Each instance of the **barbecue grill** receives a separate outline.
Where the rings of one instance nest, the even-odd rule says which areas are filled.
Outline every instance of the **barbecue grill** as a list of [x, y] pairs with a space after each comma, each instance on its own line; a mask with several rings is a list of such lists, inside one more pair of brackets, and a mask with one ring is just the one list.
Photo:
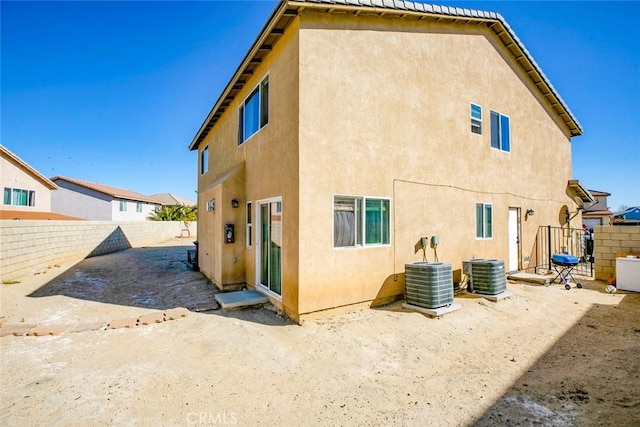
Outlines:
[[575, 283], [577, 288], [583, 288], [582, 284], [576, 281], [572, 274], [572, 270], [578, 265], [579, 261], [577, 257], [566, 254], [554, 254], [551, 259], [554, 268], [557, 273], [556, 277], [550, 283], [554, 283], [557, 279], [559, 283], [564, 285], [565, 289], [570, 290], [571, 288], [570, 282]]

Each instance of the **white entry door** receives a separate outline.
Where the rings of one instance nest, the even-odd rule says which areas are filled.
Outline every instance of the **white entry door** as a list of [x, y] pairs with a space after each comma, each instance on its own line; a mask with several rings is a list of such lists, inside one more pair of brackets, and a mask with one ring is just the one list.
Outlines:
[[515, 271], [520, 269], [519, 257], [520, 251], [520, 227], [519, 220], [520, 208], [509, 208], [508, 225], [509, 252], [508, 269], [510, 272]]

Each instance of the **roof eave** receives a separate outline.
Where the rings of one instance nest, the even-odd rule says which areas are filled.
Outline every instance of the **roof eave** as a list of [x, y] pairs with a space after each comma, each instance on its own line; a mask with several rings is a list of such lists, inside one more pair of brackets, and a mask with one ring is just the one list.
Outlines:
[[207, 128], [214, 127], [210, 123], [212, 118], [225, 100], [240, 77], [257, 52], [260, 46], [269, 35], [271, 31], [288, 6], [287, 1], [281, 1], [274, 9], [271, 15], [261, 30], [225, 88], [221, 94], [197, 132], [189, 146], [190, 151], [197, 149], [201, 140], [201, 135]]
[[[428, 16], [455, 21], [463, 20], [488, 23], [487, 27], [494, 32], [529, 77], [539, 91], [548, 101], [555, 114], [560, 118], [569, 131], [571, 137], [583, 134], [582, 126], [536, 62], [506, 21], [499, 13], [412, 2], [393, 2], [393, 6], [385, 2], [375, 2], [371, 0], [358, 0], [358, 4], [341, 4], [334, 0], [292, 1], [284, 1], [279, 2], [254, 42], [197, 132], [189, 146], [190, 151], [196, 150], [209, 131], [215, 124], [213, 120], [224, 103], [230, 103], [227, 99], [264, 42], [287, 10], [296, 11], [303, 8], [351, 11], [355, 13], [359, 11], [378, 12], [382, 15], [389, 14]], [[507, 40], [500, 38], [503, 33], [507, 35]]]
[[19, 165], [26, 170], [33, 176], [43, 184], [51, 190], [57, 190], [58, 186], [20, 158], [3, 145], [0, 145], [1, 151], [5, 153], [7, 157]]

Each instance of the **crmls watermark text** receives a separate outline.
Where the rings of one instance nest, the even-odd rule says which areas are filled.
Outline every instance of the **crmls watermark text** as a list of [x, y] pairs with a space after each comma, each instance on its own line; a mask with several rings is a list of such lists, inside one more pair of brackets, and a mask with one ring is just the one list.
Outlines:
[[191, 412], [187, 414], [187, 421], [189, 426], [202, 425], [233, 425], [238, 423], [237, 417], [235, 412], [223, 410], [224, 411], [212, 412]]

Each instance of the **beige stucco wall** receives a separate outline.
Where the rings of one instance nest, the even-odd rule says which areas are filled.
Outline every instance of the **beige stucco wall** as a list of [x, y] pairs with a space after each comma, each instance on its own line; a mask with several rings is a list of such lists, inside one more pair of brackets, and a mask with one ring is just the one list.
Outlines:
[[3, 155], [0, 159], [0, 173], [1, 177], [2, 191], [6, 188], [15, 188], [32, 191], [35, 191], [35, 206], [28, 206], [0, 205], [1, 209], [9, 210], [24, 211], [51, 212], [51, 189], [43, 184], [41, 180], [36, 178]]
[[[509, 206], [522, 208], [522, 256], [529, 252], [539, 225], [559, 225], [558, 214], [563, 203], [574, 209], [564, 191], [571, 174], [570, 144], [567, 132], [549, 113], [516, 65], [496, 50], [497, 40], [485, 29], [410, 20], [302, 13], [300, 37], [300, 242], [301, 260], [299, 276], [300, 314], [402, 293], [404, 263], [422, 260], [422, 253], [415, 253], [414, 246], [421, 235], [440, 235], [439, 261], [452, 263], [455, 270], [461, 268], [461, 260], [473, 257], [508, 259], [507, 219]], [[337, 194], [387, 197], [391, 199], [391, 246], [345, 249], [333, 249], [333, 196]], [[489, 110], [497, 111], [511, 118], [511, 153], [490, 149]], [[475, 236], [475, 203], [494, 203], [494, 239], [478, 241]], [[483, 136], [470, 133], [469, 114], [470, 102], [483, 106]], [[535, 209], [535, 216], [525, 218], [525, 210]], [[435, 255], [429, 249], [426, 256], [432, 261]]]
[[[404, 264], [422, 260], [422, 253], [413, 250], [420, 236], [440, 235], [439, 261], [452, 263], [458, 278], [462, 259], [475, 257], [508, 259], [508, 208], [521, 209], [521, 258], [523, 268], [531, 252], [539, 225], [562, 225], [562, 205], [576, 211], [564, 190], [571, 175], [571, 153], [569, 133], [514, 61], [503, 54], [495, 37], [484, 28], [391, 18], [309, 13], [302, 11], [198, 148], [210, 147], [209, 172], [199, 177], [200, 268], [221, 287], [243, 276], [248, 286], [256, 286], [257, 201], [282, 196], [283, 208], [283, 300], [271, 299], [294, 319], [319, 310], [368, 301], [381, 302], [404, 293]], [[333, 199], [336, 194], [389, 198], [391, 209], [391, 244], [374, 247], [333, 248]], [[243, 144], [237, 147], [238, 106], [268, 72], [270, 87], [269, 124]], [[511, 152], [490, 149], [490, 110], [511, 117]], [[493, 203], [493, 239], [479, 240], [475, 238], [475, 204]], [[483, 135], [470, 133], [470, 102], [483, 106]], [[247, 200], [253, 202], [254, 246], [246, 248], [245, 224]], [[237, 241], [232, 245], [222, 243], [224, 223], [234, 221]], [[216, 198], [216, 212], [205, 212], [206, 201]], [[239, 199], [241, 208], [230, 209], [230, 199]], [[434, 253], [429, 248], [426, 258], [434, 260]], [[533, 216], [524, 215], [528, 208], [536, 211]]]
[[[200, 269], [220, 287], [244, 281], [250, 286], [256, 287], [256, 256], [255, 247], [257, 224], [257, 201], [278, 197], [282, 197], [283, 209], [283, 240], [282, 279], [285, 283], [281, 300], [272, 298], [272, 302], [295, 318], [297, 313], [298, 229], [298, 217], [296, 209], [298, 205], [298, 97], [298, 25], [294, 22], [256, 71], [248, 80], [241, 93], [237, 96], [200, 146], [199, 155], [205, 147], [209, 146], [209, 171], [198, 178], [198, 188], [200, 263]], [[237, 146], [238, 136], [238, 110], [241, 103], [267, 74], [269, 77], [269, 123], [241, 145]], [[253, 247], [246, 248], [246, 204], [250, 200], [253, 204]], [[233, 223], [235, 227], [235, 244], [223, 244], [225, 223]], [[206, 201], [216, 197], [216, 211], [206, 213]], [[240, 201], [240, 207], [232, 210], [230, 201], [235, 198]], [[236, 168], [242, 169], [228, 178], [224, 177]]]

